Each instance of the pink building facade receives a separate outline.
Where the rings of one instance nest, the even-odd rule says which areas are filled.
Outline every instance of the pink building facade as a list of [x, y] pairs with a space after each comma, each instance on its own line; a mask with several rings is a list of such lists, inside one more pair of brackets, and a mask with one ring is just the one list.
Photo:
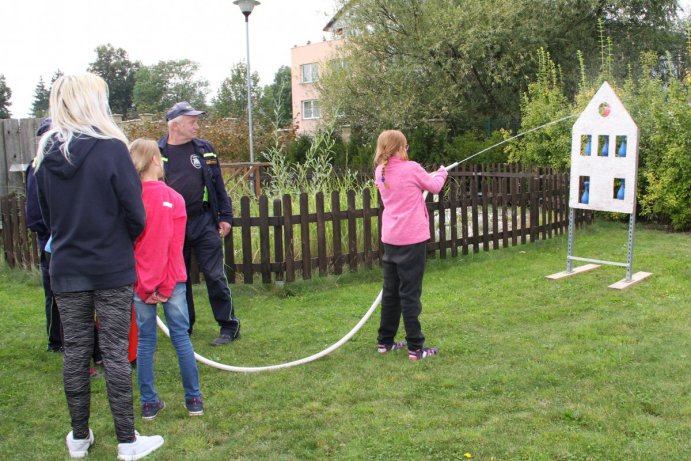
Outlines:
[[293, 122], [297, 128], [297, 134], [314, 134], [317, 130], [322, 118], [319, 102], [319, 92], [317, 88], [317, 84], [320, 75], [326, 67], [330, 65], [330, 61], [339, 55], [339, 50], [345, 39], [338, 38], [315, 43], [309, 43], [303, 46], [296, 46], [292, 48], [291, 53], [292, 104]]

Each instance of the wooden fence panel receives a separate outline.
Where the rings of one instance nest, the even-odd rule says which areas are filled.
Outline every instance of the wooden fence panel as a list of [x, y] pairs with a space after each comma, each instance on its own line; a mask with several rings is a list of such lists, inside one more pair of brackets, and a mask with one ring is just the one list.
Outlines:
[[530, 211], [531, 223], [531, 242], [536, 242], [539, 238], [539, 234], [540, 226], [539, 222], [540, 218], [540, 209], [539, 205], [540, 201], [540, 181], [539, 177], [534, 177], [531, 182], [531, 207]]
[[481, 191], [482, 197], [481, 196], [482, 209], [482, 224], [483, 222], [482, 239], [483, 251], [489, 251], [490, 226], [489, 209], [489, 188], [488, 183], [485, 176], [483, 174], [481, 182]]
[[327, 275], [327, 254], [326, 245], [327, 241], [326, 236], [326, 222], [325, 215], [324, 196], [323, 192], [318, 192], [316, 195], [316, 209], [317, 231], [317, 252], [319, 275], [322, 277]]
[[252, 256], [252, 235], [249, 197], [242, 197], [240, 203], [241, 213], [240, 220], [242, 240], [243, 264], [243, 269], [242, 271], [245, 283], [253, 283]]
[[363, 191], [363, 220], [364, 262], [366, 268], [372, 270], [374, 258], [372, 248], [372, 231], [371, 220], [372, 216], [371, 201], [371, 196], [369, 188]]
[[462, 251], [463, 256], [468, 254], [468, 242], [469, 238], [468, 233], [468, 202], [467, 197], [469, 185], [467, 178], [461, 178], [459, 184], [459, 200], [461, 211], [461, 227]]
[[7, 119], [3, 121], [4, 143], [4, 147], [6, 167], [7, 189], [8, 193], [23, 193], [24, 189], [23, 184], [23, 175], [21, 169], [18, 171], [12, 171], [14, 167], [23, 163], [22, 158], [19, 120], [15, 119]]
[[[540, 175], [540, 179], [541, 185], [540, 184], [541, 194], [541, 202], [542, 206], [540, 207], [542, 214], [542, 239], [544, 240], [548, 238], [548, 232], [550, 225], [550, 211], [548, 191], [549, 185], [547, 180], [544, 175]], [[551, 231], [550, 236], [551, 238]]]
[[16, 246], [12, 235], [13, 229], [12, 220], [11, 216], [15, 208], [12, 202], [16, 199], [16, 195], [13, 194], [2, 197], [1, 205], [2, 227], [3, 241], [4, 257], [8, 267], [12, 268], [16, 267], [16, 260], [14, 252]]
[[438, 241], [439, 253], [440, 259], [445, 259], [447, 251], [446, 250], [447, 245], [446, 226], [446, 209], [445, 204], [443, 198], [443, 193], [441, 193], [437, 196], [438, 198], [436, 205], [436, 210], [438, 217], [438, 221], [436, 225], [438, 232]]
[[511, 234], [511, 245], [516, 247], [518, 240], [518, 223], [517, 208], [516, 204], [519, 203], [518, 188], [518, 178], [512, 177], [508, 179], [509, 181], [511, 208], [511, 225], [512, 229]]
[[424, 205], [426, 208], [428, 215], [428, 228], [430, 235], [430, 240], [427, 245], [427, 252], [428, 258], [432, 259], [436, 257], [436, 250], [438, 247], [435, 240], [435, 233], [436, 229], [434, 221], [435, 211], [435, 205], [432, 201], [434, 197], [433, 194], [426, 194], [424, 200]]
[[236, 283], [237, 279], [236, 278], [235, 247], [233, 236], [233, 229], [236, 229], [239, 225], [235, 218], [231, 224], [232, 224], [231, 230], [224, 240], [224, 248], [225, 254], [224, 256], [226, 277], [227, 277], [230, 283]]
[[291, 282], [295, 281], [295, 264], [294, 241], [292, 223], [292, 207], [290, 195], [285, 194], [283, 197], [283, 227], [285, 247], [285, 263], [286, 281]]
[[527, 240], [527, 214], [528, 194], [527, 196], [529, 179], [527, 178], [523, 177], [519, 179], [519, 200], [521, 211], [520, 227], [521, 231], [521, 244], [526, 244]]
[[0, 120], [0, 197], [6, 197], [10, 192], [8, 188], [8, 182], [9, 168], [7, 151], [5, 147], [5, 133], [4, 120]]
[[270, 248], [268, 200], [268, 199], [265, 195], [259, 196], [259, 225], [260, 247], [260, 263], [262, 279], [262, 283], [271, 283], [272, 279], [271, 275], [270, 262], [271, 255]]
[[[449, 182], [449, 194], [450, 226], [450, 240], [451, 257], [457, 257], [459, 244], [458, 235], [458, 220], [457, 211], [459, 207], [458, 196], [458, 187], [455, 181]], [[463, 209], [461, 213], [464, 213]]]
[[479, 252], [479, 234], [478, 211], [478, 176], [474, 174], [471, 180], [471, 189], [470, 193], [472, 218], [472, 234], [473, 252], [475, 253]]
[[306, 193], [300, 193], [299, 202], [300, 213], [299, 218], [301, 233], [302, 265], [303, 279], [307, 280], [311, 279], [311, 260], [310, 239], [309, 214], [308, 197]]
[[490, 186], [491, 190], [492, 221], [492, 249], [499, 249], [499, 220], [498, 197], [498, 177], [492, 178]]
[[273, 204], [273, 232], [274, 254], [274, 262], [272, 265], [276, 281], [283, 281], [284, 274], [283, 267], [283, 240], [281, 220], [282, 212], [281, 202], [280, 199], [274, 199]]
[[357, 270], [358, 261], [357, 260], [357, 227], [355, 199], [355, 192], [351, 190], [347, 192], [347, 199], [348, 235], [348, 257], [349, 269], [353, 272]]
[[507, 195], [508, 191], [507, 183], [509, 178], [499, 178], [499, 201], [502, 213], [502, 245], [504, 248], [508, 247], [508, 243], [509, 227], [508, 222]]
[[334, 273], [338, 275], [342, 274], [344, 260], [342, 252], [341, 218], [340, 199], [340, 195], [338, 191], [333, 191], [331, 195], [332, 209], [333, 246], [333, 259]]

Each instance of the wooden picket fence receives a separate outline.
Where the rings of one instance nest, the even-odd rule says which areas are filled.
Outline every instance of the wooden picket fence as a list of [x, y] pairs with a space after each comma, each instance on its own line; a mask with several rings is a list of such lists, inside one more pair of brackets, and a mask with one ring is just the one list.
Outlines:
[[[305, 192], [296, 198], [288, 195], [270, 202], [266, 196], [256, 198], [242, 197], [234, 207], [233, 230], [224, 240], [226, 272], [231, 283], [254, 283], [257, 277], [264, 283], [279, 281], [292, 282], [298, 279], [311, 279], [314, 274], [321, 276], [372, 268], [379, 263], [382, 252], [380, 237], [382, 206], [378, 197], [373, 197], [368, 188], [360, 193], [349, 191], [344, 195], [337, 191], [309, 196]], [[475, 167], [453, 171], [441, 194], [427, 196], [431, 238], [427, 245], [429, 258], [443, 258], [532, 242], [565, 233], [568, 225], [568, 175], [548, 170], [525, 170], [515, 166]], [[8, 267], [36, 268], [39, 262], [35, 236], [25, 229], [24, 196], [14, 193], [0, 199], [4, 256]], [[593, 213], [576, 209], [576, 225], [593, 222]], [[200, 276], [195, 264], [192, 273], [192, 280], [198, 283]]]

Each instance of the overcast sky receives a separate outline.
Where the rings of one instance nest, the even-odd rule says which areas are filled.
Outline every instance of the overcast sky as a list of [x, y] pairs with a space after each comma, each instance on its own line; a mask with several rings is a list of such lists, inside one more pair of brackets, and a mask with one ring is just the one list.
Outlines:
[[[0, 74], [4, 74], [12, 92], [10, 111], [15, 118], [28, 116], [37, 84], [41, 75], [48, 86], [57, 68], [66, 73], [84, 72], [96, 58], [95, 47], [108, 43], [127, 51], [131, 60], [151, 65], [163, 60], [192, 59], [200, 64], [199, 77], [210, 81], [210, 96], [215, 95], [218, 85], [228, 74], [233, 64], [245, 60], [246, 50], [244, 17], [232, 0], [120, 0], [116, 1], [94, 0], [4, 0], [2, 4], [2, 35], [4, 43], [0, 52]], [[290, 64], [290, 48], [324, 38], [323, 28], [337, 10], [337, 0], [261, 0], [250, 17], [250, 67], [259, 73], [262, 86], [271, 83], [278, 67]], [[686, 13], [691, 12], [691, 0], [682, 0]]]
[[[0, 70], [12, 92], [10, 111], [15, 118], [27, 117], [30, 111], [36, 86], [42, 76], [48, 88], [52, 76], [58, 68], [65, 73], [83, 73], [96, 58], [95, 47], [109, 43], [128, 52], [130, 60], [152, 65], [162, 60], [190, 59], [201, 64], [198, 76], [209, 81], [212, 96], [233, 65], [246, 59], [245, 18], [233, 0], [122, 0], [115, 1], [93, 0], [12, 0], [2, 2], [2, 30], [3, 44], [0, 53]], [[262, 85], [270, 84], [279, 66], [290, 65], [290, 51], [293, 46], [321, 40], [327, 34], [322, 31], [337, 9], [336, 0], [260, 0], [261, 4], [255, 8], [249, 19], [251, 70], [259, 73]]]

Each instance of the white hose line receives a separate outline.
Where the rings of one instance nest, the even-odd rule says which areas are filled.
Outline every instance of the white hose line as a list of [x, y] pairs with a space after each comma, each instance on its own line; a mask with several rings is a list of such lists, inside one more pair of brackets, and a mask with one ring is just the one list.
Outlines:
[[[364, 316], [346, 336], [323, 351], [301, 359], [286, 363], [268, 366], [252, 367], [242, 367], [223, 364], [206, 358], [195, 352], [195, 356], [196, 360], [209, 366], [226, 371], [244, 373], [251, 373], [276, 370], [295, 366], [311, 362], [327, 355], [337, 349], [355, 335], [369, 319], [378, 305], [380, 304], [382, 297], [382, 290], [378, 295]], [[444, 167], [447, 172], [464, 162], [493, 148], [529, 133], [553, 124], [578, 116], [580, 114], [575, 114], [558, 119], [526, 131], [488, 147], [462, 160], [445, 167]], [[162, 320], [157, 315], [157, 323], [166, 336], [170, 337], [169, 330]], [[427, 197], [428, 191], [423, 192], [423, 200]]]
[[[242, 367], [223, 364], [206, 358], [194, 352], [196, 360], [209, 366], [226, 371], [244, 373], [250, 373], [277, 370], [283, 368], [287, 368], [303, 364], [316, 360], [327, 355], [338, 348], [354, 336], [369, 319], [381, 301], [382, 295], [381, 291], [364, 316], [349, 333], [336, 343], [320, 352], [304, 358], [290, 362], [276, 365], [253, 367]], [[157, 315], [157, 324], [168, 337], [170, 336], [168, 328]]]
[[488, 147], [472, 155], [445, 168], [448, 171], [463, 163], [472, 158], [498, 146], [501, 145], [532, 132], [543, 128], [563, 121], [572, 118], [579, 116], [581, 114], [573, 114], [544, 124], [534, 128], [527, 130], [516, 135], [512, 137], [506, 139]]

